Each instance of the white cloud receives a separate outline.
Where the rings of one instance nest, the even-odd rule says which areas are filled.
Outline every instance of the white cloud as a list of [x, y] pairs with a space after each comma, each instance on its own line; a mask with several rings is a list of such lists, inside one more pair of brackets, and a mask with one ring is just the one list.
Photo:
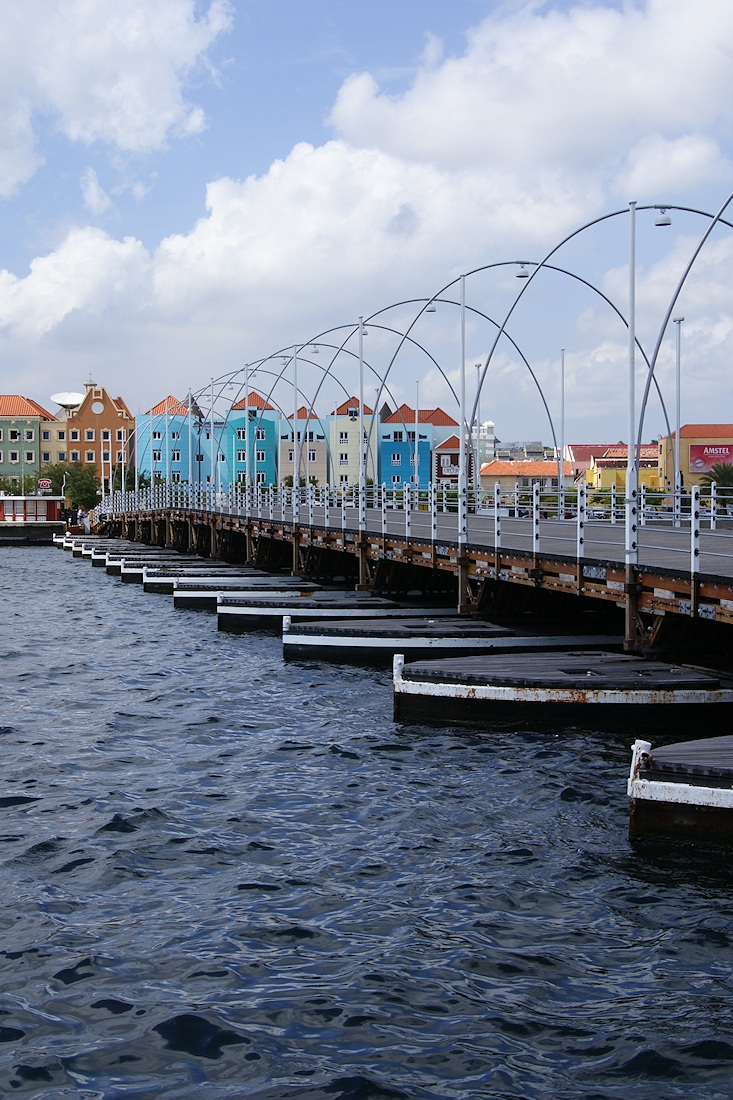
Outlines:
[[697, 187], [712, 182], [723, 182], [733, 178], [733, 163], [723, 153], [717, 141], [705, 134], [684, 135], [673, 139], [667, 139], [658, 134], [651, 134], [642, 139], [632, 147], [616, 181], [616, 191], [623, 196], [645, 197], [663, 195], [671, 185], [676, 193], [688, 192]]
[[98, 177], [94, 169], [88, 167], [83, 174], [80, 182], [85, 204], [92, 214], [98, 215], [103, 213], [111, 207], [112, 201], [109, 196], [100, 185]]
[[149, 260], [142, 245], [130, 237], [117, 242], [100, 230], [88, 228], [71, 231], [58, 250], [32, 262], [30, 274], [22, 280], [5, 271], [0, 272], [0, 325], [12, 327], [21, 339], [38, 340], [59, 326], [74, 312], [81, 311], [92, 316], [114, 309], [122, 317], [128, 304], [136, 313], [143, 309], [147, 291]]
[[218, 35], [230, 29], [233, 9], [230, 0], [211, 0], [203, 14], [197, 16], [194, 0], [41, 0], [24, 0], [23, 4], [5, 5], [0, 53], [0, 108], [4, 121], [0, 150], [0, 195], [7, 196], [28, 179], [42, 161], [35, 148], [37, 120], [48, 115], [69, 140], [89, 144], [98, 141], [134, 154], [161, 148], [171, 136], [201, 133], [206, 123], [202, 108], [185, 100], [184, 85]]
[[395, 97], [381, 91], [369, 73], [355, 74], [343, 84], [330, 118], [342, 138], [356, 145], [372, 147], [402, 158], [455, 167], [473, 165], [506, 174], [532, 172], [535, 179], [557, 172], [562, 180], [581, 171], [595, 175], [605, 166], [606, 172], [651, 130], [667, 135], [696, 132], [722, 120], [730, 96], [733, 66], [725, 46], [733, 47], [733, 15], [727, 0], [700, 0], [694, 7], [685, 0], [653, 0], [618, 10], [598, 5], [540, 12], [534, 4], [508, 14], [501, 8], [471, 32], [465, 56], [449, 59], [437, 68], [427, 64], [406, 94]]
[[[116, 241], [98, 230], [76, 229], [54, 251], [34, 262], [28, 277], [0, 276], [0, 318], [31, 359], [44, 347], [50, 363], [69, 354], [70, 341], [113, 347], [127, 362], [119, 384], [144, 405], [216, 373], [400, 299], [432, 294], [462, 271], [494, 261], [539, 258], [571, 229], [595, 217], [619, 196], [662, 201], [682, 191], [692, 206], [730, 170], [730, 135], [725, 117], [733, 73], [733, 11], [726, 0], [651, 0], [623, 6], [499, 9], [469, 34], [465, 55], [443, 58], [438, 41], [428, 38], [419, 74], [405, 94], [387, 95], [368, 72], [345, 80], [330, 116], [339, 136], [320, 147], [301, 143], [261, 176], [209, 181], [203, 215], [192, 228], [168, 237], [150, 254], [133, 238]], [[174, 132], [197, 132], [203, 119], [184, 99], [183, 81], [232, 14], [225, 2], [211, 4], [208, 18], [194, 22], [192, 3], [169, 0], [109, 4], [110, 24], [100, 19], [86, 38], [82, 31], [94, 5], [75, 0], [62, 51], [68, 62], [43, 78], [44, 103], [70, 138], [140, 151], [162, 143]], [[553, 352], [568, 340], [568, 417], [615, 418], [610, 438], [624, 434], [623, 388], [603, 385], [623, 368], [625, 345], [620, 323], [604, 306], [564, 322], [568, 296], [561, 282], [536, 287], [509, 330], [540, 370], [551, 394], [558, 378]], [[711, 249], [704, 294], [685, 297], [691, 330], [704, 315], [708, 337], [688, 353], [708, 391], [731, 354], [730, 256]], [[501, 349], [483, 409], [503, 438], [545, 434], [544, 413], [529, 421], [539, 404], [525, 368]], [[640, 255], [639, 328], [664, 308], [678, 264], [691, 247], [676, 223], [666, 239], [673, 254], [650, 268]], [[623, 243], [612, 257], [602, 244], [572, 254], [593, 264], [590, 278], [603, 285], [623, 307], [626, 293], [626, 231], [620, 220], [611, 230]], [[17, 92], [19, 147], [2, 180], [27, 178], [34, 165], [31, 123]], [[487, 313], [500, 317], [517, 284], [505, 274], [478, 296]], [[437, 353], [456, 370], [456, 317], [445, 322]], [[102, 213], [108, 199], [94, 173], [87, 173], [84, 190], [91, 210]], [[78, 78], [68, 61], [75, 33], [81, 36]], [[133, 47], [143, 16], [146, 33], [142, 53]], [[38, 107], [40, 58], [30, 102]], [[429, 399], [444, 404], [432, 374]], [[0, 103], [8, 84], [0, 73]], [[58, 15], [61, 0], [48, 0]]]

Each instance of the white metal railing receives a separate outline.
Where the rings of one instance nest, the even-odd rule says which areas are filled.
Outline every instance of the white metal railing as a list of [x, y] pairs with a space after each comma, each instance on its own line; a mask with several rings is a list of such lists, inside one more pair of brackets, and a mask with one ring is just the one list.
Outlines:
[[[164, 484], [136, 491], [115, 492], [100, 501], [96, 515], [143, 514], [168, 510], [248, 517], [348, 531], [364, 530], [428, 540], [461, 540], [462, 515], [457, 487], [431, 483], [423, 488], [388, 486], [384, 483], [367, 487], [362, 509], [358, 485], [342, 486], [233, 485], [223, 492], [206, 485]], [[470, 544], [500, 549], [509, 539], [513, 549], [563, 554], [579, 560], [590, 556], [624, 560], [625, 499], [615, 487], [608, 491], [589, 490], [584, 484], [563, 493], [545, 490], [539, 483], [507, 491], [496, 484], [491, 490], [470, 488], [466, 491], [467, 534]], [[638, 529], [633, 525], [640, 551], [648, 553], [673, 553], [687, 559], [690, 573], [701, 572], [704, 557], [733, 562], [733, 489], [714, 485], [704, 491], [696, 486], [680, 492], [640, 490]]]

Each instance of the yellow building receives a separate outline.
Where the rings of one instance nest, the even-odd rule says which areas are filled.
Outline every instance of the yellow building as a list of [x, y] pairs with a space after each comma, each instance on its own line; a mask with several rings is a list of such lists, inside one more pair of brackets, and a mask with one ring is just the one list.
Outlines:
[[[591, 491], [602, 492], [609, 492], [614, 485], [621, 491], [625, 491], [628, 449], [626, 444], [616, 444], [606, 448], [601, 456], [592, 456], [590, 465], [586, 472], [586, 481]], [[663, 486], [660, 476], [658, 463], [659, 449], [657, 444], [643, 444], [640, 449], [639, 460], [639, 485], [645, 485], [649, 489], [657, 489]]]
[[[733, 424], [686, 424], [680, 428], [680, 466], [683, 487], [689, 487], [700, 483], [703, 476], [711, 470], [713, 465], [722, 464], [733, 464]], [[674, 482], [675, 458], [675, 432], [659, 440], [659, 464], [662, 484], [672, 488]]]

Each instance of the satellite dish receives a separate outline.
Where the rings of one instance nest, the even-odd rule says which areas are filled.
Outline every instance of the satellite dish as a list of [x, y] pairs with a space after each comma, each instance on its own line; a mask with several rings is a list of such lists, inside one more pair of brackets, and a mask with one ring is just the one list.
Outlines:
[[51, 396], [51, 400], [62, 407], [68, 410], [76, 408], [83, 402], [85, 395], [74, 392], [60, 392]]

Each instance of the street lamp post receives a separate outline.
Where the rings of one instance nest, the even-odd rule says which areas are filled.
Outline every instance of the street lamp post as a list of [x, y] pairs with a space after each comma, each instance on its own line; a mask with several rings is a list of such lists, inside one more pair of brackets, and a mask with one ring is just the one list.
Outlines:
[[[460, 348], [459, 401], [459, 460], [458, 483], [458, 505], [459, 513], [458, 536], [459, 556], [462, 556], [467, 540], [467, 501], [466, 452], [465, 425], [466, 379], [465, 365], [466, 351], [466, 324], [465, 275], [460, 276]], [[463, 592], [459, 600], [462, 602]]]
[[[363, 315], [358, 318], [359, 332], [358, 347], [359, 361], [359, 398], [358, 421], [358, 444], [359, 448], [358, 455], [359, 464], [358, 468], [359, 486], [359, 532], [362, 540], [366, 527], [366, 477], [364, 443], [364, 417], [363, 413], [364, 397], [364, 354], [363, 341], [365, 332]], [[362, 563], [363, 551], [360, 550], [360, 563]], [[360, 583], [364, 583], [364, 579], [360, 576]]]
[[676, 398], [675, 421], [674, 479], [674, 502], [673, 506], [674, 526], [679, 528], [681, 521], [681, 498], [682, 494], [680, 425], [681, 419], [681, 327], [684, 317], [679, 316], [672, 319], [676, 327], [675, 338], [675, 390]]

